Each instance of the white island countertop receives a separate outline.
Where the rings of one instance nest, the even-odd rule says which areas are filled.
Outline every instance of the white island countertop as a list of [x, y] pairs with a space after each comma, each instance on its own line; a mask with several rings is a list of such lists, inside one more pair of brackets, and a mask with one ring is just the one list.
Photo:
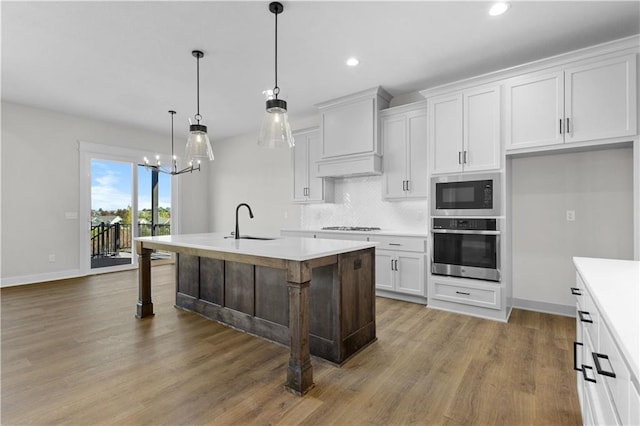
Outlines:
[[145, 237], [136, 238], [135, 241], [157, 243], [167, 246], [182, 247], [222, 252], [297, 261], [302, 261], [364, 249], [375, 247], [375, 242], [301, 238], [291, 237], [279, 237], [269, 240], [224, 238], [229, 234], [217, 233], [202, 233], [200, 234], [191, 234]]
[[613, 336], [628, 362], [636, 378], [639, 378], [640, 350], [640, 262], [636, 261], [574, 257], [574, 263], [578, 271], [610, 329]]

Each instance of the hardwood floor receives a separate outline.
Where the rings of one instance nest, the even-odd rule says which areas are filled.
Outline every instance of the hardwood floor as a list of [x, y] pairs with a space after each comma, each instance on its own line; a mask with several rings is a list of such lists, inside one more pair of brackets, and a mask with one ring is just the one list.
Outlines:
[[152, 268], [155, 316], [141, 321], [134, 318], [137, 290], [136, 270], [20, 287], [2, 289], [1, 341], [2, 424], [130, 424], [445, 424], [564, 425], [581, 424], [572, 363], [572, 344], [575, 334], [574, 319], [515, 309], [507, 324], [428, 309], [423, 306], [381, 298], [377, 299], [378, 340], [339, 368], [313, 357], [315, 389], [301, 399], [283, 390], [288, 349], [174, 308], [174, 272], [172, 264]]

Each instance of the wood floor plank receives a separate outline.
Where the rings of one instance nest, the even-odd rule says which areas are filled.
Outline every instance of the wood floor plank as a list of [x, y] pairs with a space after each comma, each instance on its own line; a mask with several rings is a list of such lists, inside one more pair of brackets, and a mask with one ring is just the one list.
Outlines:
[[506, 324], [430, 309], [420, 305], [381, 298], [376, 298], [377, 340], [347, 361], [341, 368], [313, 357], [315, 387], [302, 399], [283, 390], [289, 349], [229, 328], [175, 308], [175, 266], [165, 265], [152, 268], [155, 317], [139, 320], [134, 317], [137, 294], [137, 270], [12, 288], [1, 289], [1, 424], [31, 424], [137, 424], [282, 424], [324, 425], [329, 424], [443, 424], [573, 425], [581, 422], [572, 367], [572, 344], [575, 334], [575, 319], [517, 310]]

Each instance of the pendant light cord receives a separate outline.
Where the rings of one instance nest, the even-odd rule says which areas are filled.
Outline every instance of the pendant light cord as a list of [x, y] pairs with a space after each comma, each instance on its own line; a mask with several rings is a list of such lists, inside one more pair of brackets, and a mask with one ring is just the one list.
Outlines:
[[197, 113], [195, 117], [199, 125], [201, 117], [199, 110], [200, 103], [199, 96], [199, 63], [200, 57], [198, 56], [196, 57], [197, 61]]
[[169, 112], [171, 116], [171, 160], [174, 172], [177, 171], [176, 162], [174, 155], [174, 115], [176, 112], [172, 110], [169, 111]]
[[278, 13], [274, 13], [275, 17], [275, 81], [274, 94], [276, 99], [278, 99], [278, 95], [280, 90], [278, 86], [278, 30], [277, 19]]

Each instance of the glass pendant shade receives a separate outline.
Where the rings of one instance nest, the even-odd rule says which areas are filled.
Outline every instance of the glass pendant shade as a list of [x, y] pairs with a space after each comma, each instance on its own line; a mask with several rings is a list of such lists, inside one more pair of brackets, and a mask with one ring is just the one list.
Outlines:
[[294, 147], [294, 139], [292, 135], [287, 113], [286, 102], [279, 99], [269, 99], [266, 103], [266, 111], [263, 119], [258, 142], [259, 146], [271, 148], [277, 148]]
[[196, 163], [202, 160], [213, 161], [214, 159], [213, 151], [207, 134], [207, 128], [205, 125], [197, 124], [191, 124], [185, 152], [185, 158]]

